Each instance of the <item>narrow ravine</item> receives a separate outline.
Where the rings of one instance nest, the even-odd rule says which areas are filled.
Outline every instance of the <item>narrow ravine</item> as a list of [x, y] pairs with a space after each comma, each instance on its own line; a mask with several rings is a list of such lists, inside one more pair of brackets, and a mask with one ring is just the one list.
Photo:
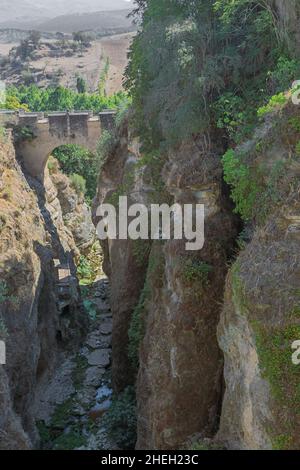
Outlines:
[[108, 279], [103, 275], [91, 285], [82, 289], [86, 302], [92, 303], [94, 307], [94, 316], [88, 315], [88, 332], [78, 352], [65, 352], [61, 353], [55, 369], [50, 380], [46, 378], [40, 382], [37, 392], [39, 398], [35, 404], [35, 414], [41, 439], [40, 449], [65, 450], [73, 449], [86, 450], [95, 450], [116, 449], [117, 447], [108, 436], [105, 424], [101, 424], [104, 415], [111, 405], [111, 344], [112, 318], [109, 303], [109, 288]]

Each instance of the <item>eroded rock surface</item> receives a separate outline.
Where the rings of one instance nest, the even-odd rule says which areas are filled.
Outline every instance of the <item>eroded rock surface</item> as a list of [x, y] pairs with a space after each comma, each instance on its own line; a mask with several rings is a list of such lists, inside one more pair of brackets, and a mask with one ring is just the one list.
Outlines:
[[[300, 168], [299, 161], [293, 150], [299, 138], [299, 133], [292, 124], [299, 121], [299, 112], [296, 106], [288, 103], [279, 111], [273, 113], [256, 133], [253, 139], [246, 144], [247, 154], [252, 170], [266, 169], [260, 191], [262, 198], [256, 202], [251, 240], [241, 252], [228, 275], [224, 307], [218, 331], [219, 342], [225, 357], [225, 367], [224, 371], [226, 386], [218, 437], [230, 448], [239, 449], [299, 449], [300, 422], [298, 409], [300, 370], [292, 361], [292, 344], [300, 338], [299, 304], [300, 242], [299, 232], [300, 228], [299, 182]], [[276, 173], [275, 167], [280, 163], [281, 171]], [[276, 196], [270, 198], [270, 187]], [[256, 146], [258, 141], [262, 142], [259, 150]]]
[[[55, 210], [50, 211], [46, 204], [45, 190], [41, 184], [25, 175], [16, 160], [9, 134], [2, 138], [0, 145], [0, 271], [1, 298], [0, 307], [1, 328], [0, 335], [5, 340], [7, 348], [6, 366], [1, 366], [1, 372], [5, 385], [3, 392], [0, 415], [5, 417], [1, 427], [3, 438], [0, 445], [4, 448], [12, 448], [38, 446], [39, 436], [36, 429], [33, 408], [37, 384], [42, 376], [51, 372], [54, 363], [61, 344], [67, 341], [74, 344], [80, 339], [84, 326], [80, 310], [78, 306], [79, 296], [72, 253], [73, 238], [64, 236], [62, 226], [56, 224], [54, 214]], [[67, 294], [64, 299], [64, 312], [60, 307], [57, 272], [54, 263], [54, 258], [67, 264], [70, 270], [70, 281]]]
[[174, 449], [181, 445], [196, 431], [208, 436], [216, 431], [222, 395], [222, 359], [217, 342], [216, 333], [228, 260], [236, 233], [235, 221], [223, 192], [221, 167], [216, 144], [210, 145], [206, 137], [199, 137], [198, 142], [182, 145], [177, 151], [167, 155], [158, 162], [146, 161], [141, 153], [137, 141], [131, 139], [123, 127], [117, 143], [102, 167], [96, 204], [107, 202], [117, 194], [128, 196], [128, 203], [139, 202], [150, 208], [151, 203], [205, 203], [206, 213], [206, 241], [203, 251], [195, 253], [187, 252], [184, 241], [155, 242], [152, 247], [146, 242], [137, 243], [130, 240], [110, 240], [104, 246], [104, 267], [111, 280], [113, 321], [113, 381], [116, 391], [122, 390], [132, 379], [138, 360], [139, 364], [136, 387], [138, 408], [138, 449]]

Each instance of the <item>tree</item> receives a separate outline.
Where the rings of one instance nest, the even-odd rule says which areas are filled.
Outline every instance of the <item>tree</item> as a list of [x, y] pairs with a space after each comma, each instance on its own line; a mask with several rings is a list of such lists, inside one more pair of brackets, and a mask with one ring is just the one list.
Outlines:
[[34, 30], [30, 32], [28, 36], [28, 40], [33, 44], [34, 48], [37, 48], [40, 42], [41, 38], [41, 33], [38, 31]]
[[86, 47], [90, 47], [91, 36], [88, 34], [84, 32], [80, 31], [76, 32], [74, 32], [72, 33], [73, 39], [76, 43], [77, 42]]
[[16, 57], [20, 57], [22, 59], [20, 60], [25, 60], [30, 57], [30, 55], [33, 50], [32, 46], [28, 38], [23, 40], [21, 40], [20, 45], [17, 47], [16, 52]]
[[80, 93], [86, 93], [87, 89], [87, 86], [85, 80], [81, 77], [77, 76], [76, 84], [77, 92]]

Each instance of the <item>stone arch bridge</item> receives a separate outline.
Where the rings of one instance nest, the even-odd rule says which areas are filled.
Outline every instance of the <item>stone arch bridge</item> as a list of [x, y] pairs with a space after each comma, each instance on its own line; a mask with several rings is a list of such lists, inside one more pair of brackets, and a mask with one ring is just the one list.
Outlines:
[[30, 138], [25, 138], [16, 142], [16, 150], [19, 157], [23, 160], [25, 167], [30, 174], [35, 177], [42, 177], [48, 158], [53, 150], [58, 147], [65, 144], [77, 144], [86, 148], [93, 152], [96, 150], [97, 144], [103, 130], [108, 130], [113, 128], [114, 124], [115, 111], [111, 110], [107, 110], [97, 114], [87, 111], [36, 113], [30, 113], [10, 111], [0, 111], [0, 125], [13, 126], [18, 126], [21, 131], [22, 128], [29, 131]]

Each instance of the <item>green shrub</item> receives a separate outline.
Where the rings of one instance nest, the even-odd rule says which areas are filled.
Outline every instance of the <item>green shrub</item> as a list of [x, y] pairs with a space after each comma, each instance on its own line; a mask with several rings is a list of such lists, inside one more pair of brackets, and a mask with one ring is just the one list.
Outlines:
[[72, 371], [72, 379], [73, 385], [76, 391], [77, 391], [83, 388], [86, 371], [89, 365], [88, 366], [88, 361], [86, 357], [82, 354], [78, 352], [75, 358], [75, 362], [76, 366], [75, 367]]
[[53, 151], [53, 155], [58, 161], [62, 172], [68, 175], [77, 174], [82, 176], [86, 182], [86, 197], [88, 200], [92, 200], [96, 194], [98, 170], [96, 157], [88, 150], [75, 144], [67, 144], [59, 147]]
[[188, 282], [199, 282], [203, 286], [208, 284], [209, 280], [209, 274], [212, 272], [213, 268], [211, 265], [200, 260], [193, 259], [189, 259], [184, 262], [183, 271], [183, 275], [184, 279]]
[[[281, 196], [279, 185], [280, 181], [283, 177], [286, 166], [285, 161], [279, 161], [275, 162], [271, 170], [247, 161], [247, 154], [243, 153], [239, 153], [231, 149], [225, 153], [222, 160], [224, 172], [224, 181], [231, 186], [231, 197], [235, 205], [235, 212], [240, 214], [244, 221], [249, 221], [255, 217], [257, 222], [262, 223], [266, 218], [268, 214], [279, 200]], [[262, 141], [259, 144], [259, 151], [262, 151]]]
[[279, 94], [272, 96], [267, 105], [265, 106], [260, 107], [257, 112], [258, 116], [259, 117], [263, 117], [267, 114], [277, 109], [281, 109], [287, 102], [287, 98], [283, 92], [279, 93]]
[[77, 274], [80, 281], [85, 281], [90, 282], [93, 277], [93, 270], [88, 259], [83, 255], [81, 255], [79, 259], [79, 261], [77, 265]]
[[300, 415], [300, 390], [299, 386], [300, 374], [300, 369], [291, 362], [291, 343], [300, 337], [300, 325], [292, 325], [273, 327], [272, 329], [263, 327], [258, 321], [253, 321], [252, 325], [254, 329], [261, 373], [263, 378], [268, 381], [272, 395], [275, 401], [273, 412], [280, 417], [279, 421], [280, 425], [275, 429], [271, 429], [270, 432], [272, 439], [273, 449], [277, 450], [291, 448], [293, 438], [291, 431], [290, 415], [286, 415], [290, 409], [297, 420]]
[[300, 74], [300, 66], [299, 61], [296, 60], [287, 56], [279, 56], [276, 66], [273, 71], [268, 72], [268, 81], [270, 81], [274, 88], [274, 92], [279, 92], [289, 89], [292, 83], [299, 78]]
[[300, 156], [300, 141], [298, 141], [298, 143], [296, 145], [296, 154], [299, 158]]
[[53, 450], [73, 450], [77, 448], [79, 448], [86, 445], [87, 439], [86, 437], [82, 435], [80, 429], [76, 429], [73, 427], [67, 432], [62, 434], [54, 440], [53, 445]]
[[25, 85], [29, 85], [34, 82], [34, 76], [32, 72], [28, 70], [24, 70], [21, 74], [22, 81], [23, 81]]
[[138, 2], [137, 12], [141, 26], [131, 45], [128, 65], [125, 76], [125, 87], [132, 94], [134, 124], [147, 150], [169, 147], [209, 128], [210, 124], [216, 121], [229, 137], [237, 142], [246, 134], [256, 118], [254, 110], [272, 93], [284, 90], [288, 80], [295, 76], [298, 64], [287, 55], [282, 55], [281, 35], [275, 26], [273, 12], [265, 2], [258, 1], [237, 0], [229, 2], [224, 0], [190, 2], [186, 0], [150, 0], [146, 2], [142, 0]]
[[73, 415], [74, 403], [74, 402], [73, 398], [69, 398], [62, 403], [61, 403], [56, 407], [51, 419], [51, 428], [59, 430], [64, 430], [69, 423]]
[[82, 77], [78, 76], [76, 78], [76, 88], [79, 94], [80, 93], [86, 93], [87, 89], [87, 85], [85, 81]]
[[96, 153], [98, 165], [98, 171], [100, 170], [116, 144], [116, 140], [115, 135], [108, 131], [109, 130], [104, 130], [99, 140], [97, 145], [97, 149]]
[[50, 174], [54, 174], [58, 172], [59, 170], [59, 163], [57, 159], [50, 155], [48, 161], [47, 166]]
[[136, 441], [136, 430], [137, 424], [135, 391], [133, 386], [129, 386], [117, 396], [113, 398], [111, 406], [107, 413], [104, 416], [102, 420], [103, 426], [106, 427], [108, 434], [115, 443], [122, 449], [134, 449]]
[[127, 96], [126, 96], [122, 102], [118, 105], [117, 112], [115, 118], [115, 123], [117, 128], [120, 128], [124, 122], [128, 113], [129, 109], [132, 104], [132, 100], [131, 97]]
[[238, 155], [234, 150], [230, 149], [225, 154], [222, 160], [224, 172], [224, 181], [231, 186], [231, 195], [232, 199], [235, 204], [235, 212], [239, 213], [245, 221], [252, 218], [253, 214], [254, 206], [257, 201], [257, 197], [261, 190], [259, 183], [259, 178], [251, 172], [251, 170], [244, 161], [244, 155]]
[[238, 143], [248, 137], [254, 126], [256, 118], [256, 114], [252, 106], [245, 106], [245, 99], [232, 92], [226, 92], [217, 100], [213, 107], [215, 114], [216, 124], [218, 128], [225, 130], [229, 138]]
[[300, 133], [300, 117], [296, 116], [289, 119], [289, 124], [295, 132], [296, 132]]
[[71, 185], [75, 190], [78, 195], [85, 195], [86, 191], [86, 183], [85, 178], [78, 174], [73, 174], [69, 176], [71, 184]]

